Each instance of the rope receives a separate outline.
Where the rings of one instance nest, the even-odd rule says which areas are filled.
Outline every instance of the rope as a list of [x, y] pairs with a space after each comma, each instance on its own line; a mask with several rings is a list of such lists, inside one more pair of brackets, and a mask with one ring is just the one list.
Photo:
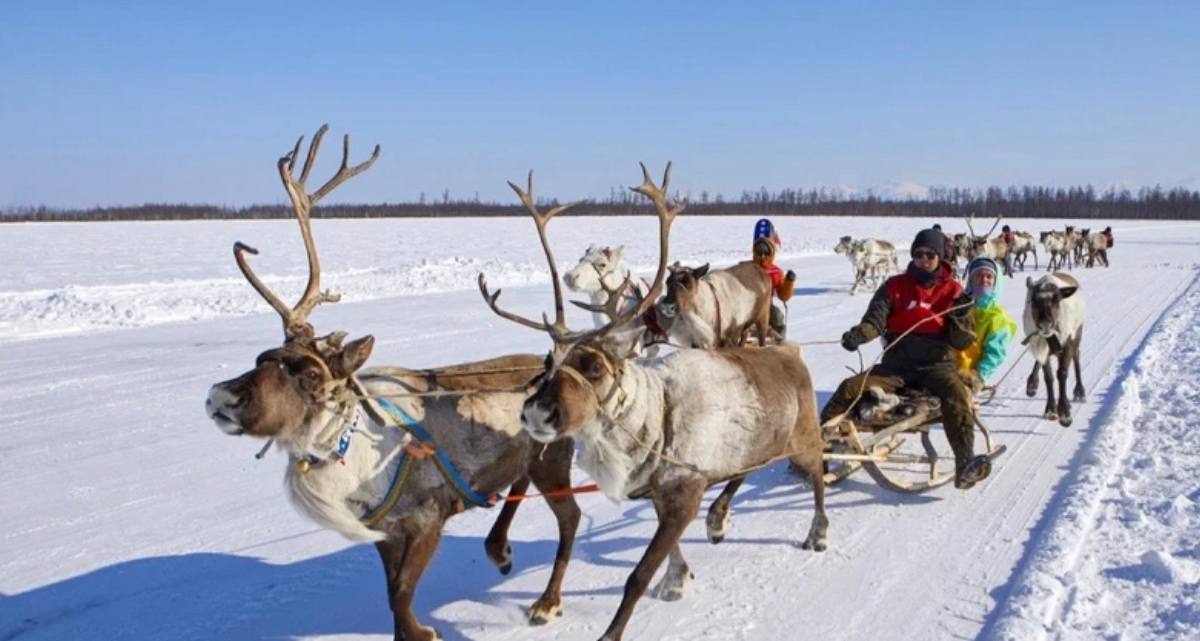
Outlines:
[[1023, 357], [1030, 349], [1026, 342], [1023, 349], [1007, 370], [995, 384], [983, 386], [982, 390], [989, 393], [989, 402], [995, 395], [1003, 381], [1007, 378], [1019, 363]]
[[519, 502], [526, 499], [537, 498], [553, 498], [600, 491], [598, 484], [589, 484], [587, 485], [565, 488], [539, 493], [531, 493], [510, 495], [502, 499], [507, 502]]

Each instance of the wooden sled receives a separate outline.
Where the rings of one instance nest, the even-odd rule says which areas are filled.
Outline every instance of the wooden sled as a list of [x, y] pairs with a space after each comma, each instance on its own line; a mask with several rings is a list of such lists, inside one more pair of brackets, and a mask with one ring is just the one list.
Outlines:
[[[886, 417], [871, 421], [855, 420], [848, 417], [826, 433], [826, 450], [823, 457], [826, 462], [825, 484], [833, 484], [864, 468], [872, 479], [883, 488], [900, 493], [921, 493], [944, 485], [954, 480], [953, 458], [940, 456], [930, 436], [930, 426], [941, 424], [942, 416], [936, 399], [926, 396], [913, 396], [905, 403], [916, 410], [910, 415], [899, 419]], [[986, 454], [993, 459], [1003, 454], [1007, 447], [994, 443], [989, 430], [979, 417], [977, 406], [973, 423], [982, 433]], [[902, 449], [909, 435], [918, 435], [921, 446], [920, 453]], [[940, 472], [938, 463], [943, 458], [950, 460], [950, 471]]]

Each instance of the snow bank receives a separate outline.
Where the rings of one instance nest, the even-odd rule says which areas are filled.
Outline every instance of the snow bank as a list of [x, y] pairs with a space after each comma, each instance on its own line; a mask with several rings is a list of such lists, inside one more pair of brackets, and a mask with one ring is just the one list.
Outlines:
[[1194, 414], [1200, 394], [1200, 277], [1170, 309], [1129, 360], [1128, 371], [1111, 385], [1118, 395], [1107, 416], [1098, 413], [1093, 439], [1056, 503], [1047, 508], [1055, 516], [1040, 534], [1036, 530], [1021, 568], [993, 622], [980, 638], [991, 641], [1030, 641], [1042, 639], [1153, 638], [1195, 639], [1200, 633], [1200, 606], [1195, 595], [1200, 573], [1200, 513], [1194, 501], [1200, 497], [1195, 480], [1200, 472], [1200, 438], [1195, 431]]

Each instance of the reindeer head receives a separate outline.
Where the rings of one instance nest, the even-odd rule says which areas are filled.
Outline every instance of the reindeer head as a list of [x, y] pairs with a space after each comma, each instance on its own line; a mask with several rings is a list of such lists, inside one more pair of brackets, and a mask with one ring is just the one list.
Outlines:
[[839, 240], [838, 244], [834, 247], [835, 254], [839, 254], [839, 255], [848, 253], [851, 249], [853, 244], [852, 236], [842, 236]]
[[666, 282], [667, 293], [656, 305], [657, 319], [663, 329], [669, 331], [672, 324], [678, 317], [691, 311], [694, 307], [694, 300], [702, 279], [708, 272], [710, 267], [708, 263], [696, 268], [684, 267], [677, 262], [669, 268], [669, 275]]
[[303, 446], [302, 440], [312, 437], [312, 426], [318, 423], [323, 426], [341, 411], [334, 401], [344, 390], [353, 373], [366, 362], [375, 341], [370, 335], [344, 344], [344, 331], [317, 337], [307, 318], [314, 308], [323, 302], [337, 302], [341, 296], [319, 289], [320, 268], [310, 223], [311, 210], [316, 203], [341, 183], [369, 168], [380, 155], [378, 145], [370, 159], [353, 167], [348, 167], [349, 135], [344, 138], [342, 163], [339, 171], [316, 192], [309, 194], [305, 185], [322, 139], [328, 128], [327, 124], [318, 130], [312, 141], [299, 179], [294, 178], [294, 168], [303, 138], [298, 140], [294, 149], [278, 161], [279, 174], [299, 222], [308, 258], [309, 280], [300, 301], [290, 308], [264, 285], [247, 263], [244, 253], [258, 254], [256, 250], [239, 242], [234, 245], [235, 260], [250, 284], [283, 317], [284, 345], [263, 352], [257, 357], [255, 367], [235, 378], [216, 384], [211, 388], [206, 404], [207, 414], [226, 434], [276, 438], [286, 444]]
[[489, 293], [484, 274], [479, 275], [479, 286], [486, 303], [498, 315], [522, 325], [548, 332], [553, 342], [553, 348], [545, 360], [545, 369], [531, 383], [531, 392], [524, 404], [521, 422], [528, 435], [541, 442], [548, 442], [573, 433], [596, 420], [599, 413], [610, 411], [613, 403], [621, 403], [620, 382], [623, 368], [633, 357], [633, 349], [620, 353], [605, 339], [611, 332], [644, 314], [662, 290], [667, 268], [667, 249], [671, 223], [682, 209], [682, 205], [668, 206], [666, 197], [671, 167], [668, 163], [661, 188], [657, 187], [643, 164], [643, 185], [631, 189], [650, 198], [655, 206], [659, 218], [660, 256], [658, 269], [649, 293], [633, 308], [620, 313], [621, 297], [609, 290], [608, 302], [601, 306], [572, 301], [576, 306], [608, 315], [610, 322], [592, 331], [574, 332], [566, 327], [562, 293], [558, 283], [556, 266], [544, 229], [551, 218], [571, 205], [560, 206], [544, 214], [537, 210], [532, 193], [532, 171], [525, 192], [513, 183], [509, 183], [532, 215], [550, 268], [555, 297], [555, 320], [552, 324], [544, 314], [540, 323], [500, 309], [496, 303], [501, 292]]
[[1078, 288], [1076, 285], [1063, 286], [1051, 276], [1047, 275], [1035, 282], [1031, 277], [1027, 277], [1027, 293], [1026, 304], [1028, 312], [1033, 321], [1039, 335], [1047, 337], [1054, 333], [1054, 329], [1058, 326], [1061, 312], [1061, 301], [1075, 294]]
[[614, 278], [621, 279], [620, 268], [624, 253], [624, 246], [619, 246], [615, 248], [589, 246], [576, 266], [567, 272], [563, 277], [563, 283], [573, 291], [589, 294], [601, 292], [607, 282], [611, 285]]

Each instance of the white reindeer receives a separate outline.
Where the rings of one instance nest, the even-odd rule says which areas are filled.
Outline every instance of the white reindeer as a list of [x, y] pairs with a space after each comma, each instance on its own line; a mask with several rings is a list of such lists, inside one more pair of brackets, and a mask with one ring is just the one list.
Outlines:
[[1071, 264], [1072, 254], [1069, 248], [1067, 236], [1065, 233], [1057, 231], [1044, 231], [1040, 233], [1042, 243], [1050, 257], [1048, 264], [1048, 271], [1052, 271], [1056, 269], [1069, 268], [1074, 266]]
[[[727, 479], [734, 488], [750, 470], [786, 456], [809, 474], [813, 488], [815, 515], [802, 547], [820, 551], [827, 547], [821, 436], [812, 381], [796, 344], [784, 344], [757, 349], [677, 350], [650, 368], [606, 351], [602, 336], [650, 307], [650, 298], [627, 314], [613, 314], [609, 325], [589, 332], [572, 332], [564, 325], [561, 300], [556, 300], [555, 323], [518, 320], [522, 325], [544, 329], [556, 345], [522, 413], [523, 428], [536, 440], [547, 444], [572, 435], [579, 445], [579, 463], [606, 495], [614, 499], [650, 495], [660, 523], [643, 556], [626, 582], [623, 600], [601, 640], [619, 641], [636, 605], [663, 561], [669, 559], [667, 570], [655, 593], [664, 600], [680, 599], [692, 574], [678, 544], [683, 533], [698, 512], [706, 488]], [[667, 250], [670, 224], [683, 206], [669, 207], [666, 201], [670, 164], [661, 187], [656, 187], [643, 166], [644, 184], [634, 190], [653, 199], [660, 221], [660, 261], [651, 292], [660, 292], [667, 270]], [[715, 542], [714, 530], [727, 524], [710, 509], [709, 536]], [[484, 294], [495, 312], [495, 299]]]
[[1107, 255], [1107, 238], [1104, 232], [1090, 232], [1086, 239], [1087, 256], [1086, 263], [1087, 267], [1092, 267], [1098, 262], [1105, 267], [1109, 266]]
[[870, 280], [872, 288], [877, 288], [890, 273], [899, 269], [894, 245], [888, 241], [873, 239], [865, 239], [853, 240], [851, 236], [842, 236], [834, 249], [835, 253], [846, 255], [850, 261], [855, 275], [854, 283], [850, 291], [851, 296], [855, 294], [859, 286]]
[[[589, 295], [591, 305], [598, 309], [607, 305], [611, 294], [619, 295], [625, 301], [625, 305], [619, 308], [623, 311], [637, 306], [648, 293], [648, 285], [643, 279], [637, 278], [623, 265], [624, 245], [614, 247], [589, 245], [577, 265], [563, 275], [562, 280], [569, 290]], [[638, 318], [611, 334], [610, 339], [615, 343], [633, 347], [635, 357], [653, 360], [658, 355], [660, 335], [648, 330], [645, 318]], [[608, 320], [598, 311], [592, 311], [596, 327], [603, 326]]]
[[1014, 231], [1013, 236], [1014, 240], [1010, 249], [1013, 257], [1013, 261], [1018, 264], [1021, 270], [1024, 271], [1028, 253], [1032, 253], [1035, 261], [1035, 269], [1039, 269], [1039, 261], [1036, 249], [1036, 243], [1032, 234], [1021, 231]]
[[[1027, 277], [1027, 292], [1023, 321], [1026, 336], [1025, 341], [1036, 361], [1027, 381], [1026, 394], [1031, 397], [1037, 394], [1039, 368], [1043, 372], [1047, 389], [1047, 400], [1043, 418], [1059, 421], [1064, 428], [1072, 424], [1070, 403], [1067, 398], [1066, 389], [1069, 367], [1073, 362], [1076, 382], [1073, 392], [1073, 401], [1084, 402], [1086, 393], [1081, 380], [1080, 352], [1085, 310], [1085, 302], [1076, 279], [1066, 273], [1055, 272], [1044, 276], [1036, 282]], [[1058, 399], [1055, 403], [1055, 390], [1049, 362], [1052, 355], [1057, 357]]]

